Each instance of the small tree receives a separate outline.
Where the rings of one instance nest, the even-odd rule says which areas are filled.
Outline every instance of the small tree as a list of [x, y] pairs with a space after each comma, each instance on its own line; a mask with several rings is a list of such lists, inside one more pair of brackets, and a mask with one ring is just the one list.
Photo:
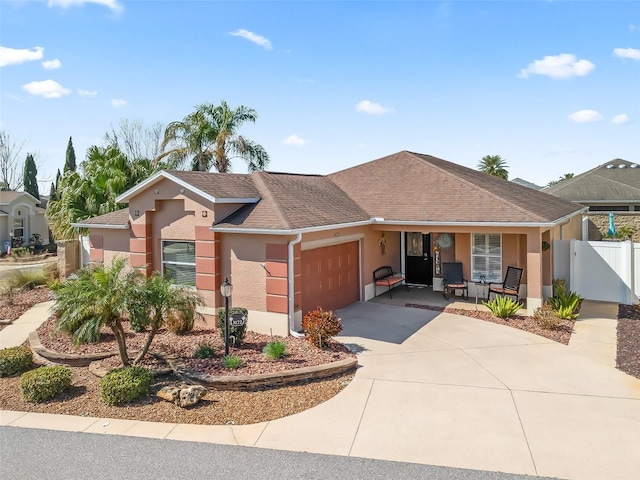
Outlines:
[[56, 189], [55, 186], [54, 182], [52, 182], [50, 188], [49, 197], [49, 201], [56, 201], [57, 199]]
[[478, 170], [489, 175], [504, 179], [508, 179], [508, 166], [505, 159], [504, 159], [499, 155], [485, 155], [477, 165]]
[[77, 344], [98, 341], [101, 327], [106, 326], [110, 328], [116, 339], [121, 360], [124, 366], [130, 365], [122, 322], [123, 317], [128, 313], [127, 306], [129, 300], [142, 281], [142, 274], [134, 269], [126, 272], [126, 259], [116, 258], [108, 268], [102, 265], [91, 268], [85, 267], [63, 282], [53, 286], [55, 297], [53, 312], [58, 319], [56, 329], [71, 334]]
[[26, 142], [17, 143], [12, 140], [9, 134], [4, 130], [0, 130], [0, 190], [17, 190], [22, 187], [23, 181], [21, 163], [19, 160], [21, 151]]
[[66, 151], [66, 156], [64, 170], [65, 174], [68, 171], [76, 171], [76, 159], [75, 152], [72, 141], [72, 137], [70, 137], [68, 143]]
[[24, 164], [23, 178], [24, 186], [24, 192], [28, 193], [38, 200], [40, 199], [40, 197], [37, 179], [37, 167], [32, 154], [28, 154]]
[[139, 327], [150, 327], [144, 346], [132, 363], [137, 364], [147, 353], [157, 331], [162, 328], [169, 317], [176, 314], [191, 315], [199, 315], [196, 311], [196, 307], [203, 304], [203, 300], [194, 289], [180, 285], [176, 285], [174, 281], [164, 276], [160, 272], [155, 272], [129, 292], [130, 296], [128, 307], [132, 323]]

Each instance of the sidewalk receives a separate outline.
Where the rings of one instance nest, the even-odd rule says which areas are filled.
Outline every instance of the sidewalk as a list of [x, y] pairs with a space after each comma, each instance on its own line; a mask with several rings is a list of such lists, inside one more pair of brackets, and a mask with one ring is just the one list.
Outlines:
[[575, 322], [569, 345], [570, 350], [614, 368], [616, 367], [617, 345], [617, 325], [618, 305], [614, 303], [591, 301], [584, 301], [581, 309], [579, 318]]
[[36, 305], [27, 311], [16, 320], [0, 331], [0, 349], [9, 347], [18, 346], [25, 342], [28, 338], [29, 333], [35, 331], [49, 316], [49, 310], [54, 302], [50, 301]]

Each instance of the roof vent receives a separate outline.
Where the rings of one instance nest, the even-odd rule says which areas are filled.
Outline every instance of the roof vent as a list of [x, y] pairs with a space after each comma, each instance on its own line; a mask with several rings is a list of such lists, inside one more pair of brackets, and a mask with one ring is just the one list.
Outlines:
[[618, 168], [622, 169], [626, 169], [627, 167], [627, 165], [625, 164], [622, 164], [618, 165]]
[[615, 167], [615, 165], [611, 164], [610, 164], [605, 167], [608, 169], [614, 169]]
[[640, 168], [640, 165], [636, 163], [633, 164], [632, 165], [631, 163], [630, 168], [635, 168], [633, 169]]

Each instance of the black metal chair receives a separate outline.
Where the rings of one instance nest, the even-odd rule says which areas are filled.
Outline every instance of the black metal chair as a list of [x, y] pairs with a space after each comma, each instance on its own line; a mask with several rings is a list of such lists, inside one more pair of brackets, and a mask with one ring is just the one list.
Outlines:
[[468, 282], [463, 277], [462, 262], [443, 262], [442, 266], [443, 278], [443, 295], [445, 299], [449, 300], [449, 295], [455, 294], [455, 290], [462, 290], [464, 300], [468, 299]]
[[510, 296], [515, 297], [515, 301], [519, 302], [519, 291], [523, 270], [524, 269], [511, 266], [508, 266], [507, 271], [502, 284], [494, 283], [489, 283], [487, 299], [490, 300], [491, 292], [497, 295]]

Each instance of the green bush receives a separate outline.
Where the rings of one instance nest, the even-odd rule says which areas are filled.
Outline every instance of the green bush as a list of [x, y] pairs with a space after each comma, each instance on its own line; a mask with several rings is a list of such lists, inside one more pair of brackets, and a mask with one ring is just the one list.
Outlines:
[[149, 369], [137, 366], [130, 366], [110, 370], [100, 381], [101, 399], [108, 405], [116, 405], [131, 402], [146, 396], [149, 394], [150, 388], [154, 381], [154, 375]]
[[28, 248], [24, 247], [17, 247], [11, 249], [11, 255], [12, 257], [21, 258], [26, 256], [30, 253], [29, 252]]
[[541, 307], [535, 309], [533, 316], [534, 322], [540, 327], [547, 330], [551, 330], [555, 329], [560, 325], [561, 321], [560, 319], [549, 302], [545, 302]]
[[168, 316], [165, 322], [166, 328], [174, 334], [181, 335], [192, 331], [195, 323], [195, 312], [193, 311], [186, 312], [180, 311], [171, 311]]
[[317, 309], [309, 312], [304, 316], [302, 323], [303, 331], [307, 340], [322, 350], [330, 338], [338, 334], [343, 328], [338, 317], [337, 318], [333, 311], [325, 311], [318, 307]]
[[20, 379], [20, 386], [23, 398], [29, 402], [43, 402], [54, 397], [69, 388], [71, 384], [71, 369], [66, 366], [44, 366], [24, 373]]
[[8, 376], [25, 371], [32, 367], [33, 363], [33, 355], [31, 349], [25, 346], [18, 346], [16, 347], [11, 347], [0, 350], [0, 377]]
[[[232, 345], [240, 345], [243, 343], [247, 327], [247, 323], [240, 327], [229, 327], [229, 336]], [[221, 307], [218, 311], [218, 317], [219, 319], [218, 324], [221, 337], [224, 341], [225, 335], [225, 309]], [[241, 307], [233, 307], [229, 309], [229, 315], [240, 313], [246, 315], [248, 318], [248, 309]]]
[[278, 341], [272, 341], [267, 343], [263, 349], [263, 353], [268, 359], [272, 360], [276, 360], [282, 358], [286, 355], [286, 346], [284, 342]]
[[242, 367], [243, 363], [242, 359], [238, 356], [234, 355], [228, 355], [224, 357], [223, 362], [223, 366], [228, 369], [237, 369]]
[[215, 350], [212, 344], [206, 343], [200, 343], [194, 354], [194, 358], [204, 359], [207, 358], [211, 358], [215, 356]]
[[497, 317], [502, 318], [507, 318], [516, 315], [519, 309], [523, 308], [523, 304], [516, 302], [510, 297], [498, 295], [492, 300], [487, 301], [483, 301], [483, 304], [488, 307], [491, 312]]
[[577, 318], [582, 304], [583, 298], [576, 293], [571, 291], [568, 292], [560, 290], [556, 294], [556, 295], [548, 300], [551, 306], [558, 316], [563, 319], [573, 319]]

